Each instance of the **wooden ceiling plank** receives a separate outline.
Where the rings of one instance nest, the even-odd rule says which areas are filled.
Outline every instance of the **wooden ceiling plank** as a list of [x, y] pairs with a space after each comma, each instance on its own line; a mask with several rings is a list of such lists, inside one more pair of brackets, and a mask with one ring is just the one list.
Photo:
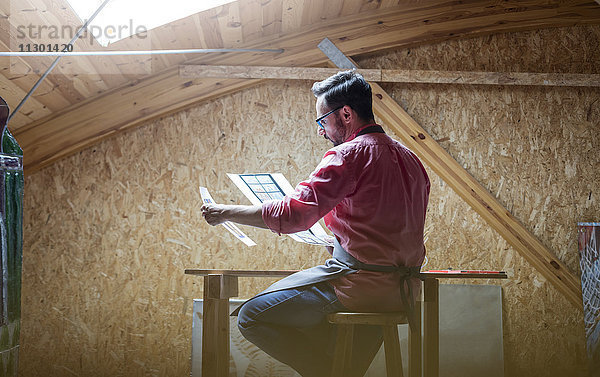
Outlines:
[[301, 26], [302, 17], [304, 0], [282, 0], [282, 33], [289, 33], [300, 28]]
[[[8, 15], [7, 19], [4, 18], [0, 19], [0, 42], [3, 48], [7, 49], [3, 51], [19, 51], [19, 45], [23, 44], [23, 49], [26, 50], [28, 44], [31, 47], [34, 42], [29, 38], [29, 34], [27, 26], [30, 24], [35, 25], [36, 16], [35, 13], [28, 15], [29, 19], [23, 15], [24, 11], [20, 11], [21, 7], [15, 5], [11, 7], [10, 5], [15, 3], [0, 1], [0, 13]], [[44, 57], [33, 61], [35, 65], [29, 64], [34, 70], [43, 72], [44, 68], [49, 66], [54, 59], [50, 57]], [[34, 28], [32, 33], [38, 33]], [[28, 13], [32, 13], [30, 10]]]
[[237, 3], [230, 3], [220, 7], [217, 11], [217, 23], [219, 24], [220, 34], [223, 41], [223, 47], [227, 48], [239, 46], [243, 40], [242, 27], [241, 20]]
[[237, 2], [239, 5], [239, 9], [243, 39], [243, 43], [247, 43], [249, 41], [257, 39], [257, 37], [261, 36], [262, 31], [261, 24], [262, 19], [261, 12], [261, 3], [257, 0], [242, 0]]
[[324, 3], [322, 17], [327, 20], [338, 18], [341, 15], [344, 2], [344, 0], [331, 0]]
[[[244, 44], [244, 48], [262, 48], [285, 47], [285, 52], [281, 54], [207, 54], [199, 58], [204, 64], [239, 64], [240, 59], [251, 65], [303, 66], [323, 64], [327, 61], [316, 47], [325, 34], [349, 55], [376, 51], [382, 48], [397, 47], [462, 36], [462, 33], [470, 35], [489, 33], [490, 29], [508, 31], [525, 29], [533, 27], [578, 24], [588, 22], [600, 22], [600, 9], [586, 9], [586, 14], [580, 14], [582, 2], [566, 6], [559, 6], [541, 13], [546, 19], [540, 24], [539, 20], [509, 13], [493, 17], [481, 16], [481, 4], [477, 3], [460, 3], [461, 12], [468, 14], [470, 8], [479, 16], [469, 22], [472, 28], [467, 30], [461, 27], [458, 33], [451, 31], [458, 26], [448, 21], [451, 28], [443, 30], [444, 21], [438, 21], [434, 32], [429, 29], [405, 28], [405, 23], [420, 24], [428, 14], [413, 4], [410, 13], [403, 8], [379, 10], [312, 25], [294, 33], [264, 38]], [[34, 122], [15, 135], [25, 150], [25, 166], [28, 171], [33, 171], [79, 148], [92, 144], [105, 135], [139, 123], [143, 119], [148, 119], [159, 116], [168, 111], [213, 97], [213, 91], [217, 86], [219, 93], [225, 93], [231, 84], [230, 90], [235, 90], [235, 84], [241, 87], [240, 80], [220, 80], [218, 86], [211, 79], [182, 80], [178, 76], [178, 67], [173, 67], [162, 73], [110, 91], [96, 98], [85, 101], [85, 105], [72, 107]], [[105, 103], [116, 104], [125, 101], [137, 104], [133, 112], [131, 108], [105, 113], [95, 129], [85, 136], [85, 126], [77, 138], [68, 138], [52, 145], [47, 143], [42, 148], [37, 144], [44, 142], [37, 137], [39, 133], [56, 133], [97, 119], [94, 108], [106, 108]], [[141, 87], [149, 87], [149, 92], [185, 93], [184, 97], [176, 96], [164, 96], [160, 98], [167, 102], [161, 106], [147, 106], [148, 99]], [[541, 14], [522, 7], [519, 13]], [[409, 16], [409, 21], [398, 22], [394, 20]], [[122, 116], [135, 113], [136, 117]], [[186, 97], [189, 92], [195, 94]], [[116, 99], [107, 98], [113, 95]], [[242, 10], [240, 16], [245, 16]]]
[[[150, 30], [148, 33], [151, 41], [151, 46], [152, 50], [169, 49], [212, 48], [222, 48], [222, 42], [216, 20], [215, 8], [204, 12], [197, 13]], [[198, 55], [193, 54], [170, 54], [166, 55], [156, 55], [150, 58], [152, 71], [156, 73], [161, 72], [170, 67], [177, 65], [186, 60], [192, 59]]]
[[[38, 78], [32, 74], [27, 74], [24, 72], [31, 72], [31, 69], [24, 60], [19, 57], [2, 57], [0, 60], [0, 74], [4, 76], [9, 80], [14, 83], [25, 92], [29, 91], [35, 84]], [[52, 112], [58, 111], [72, 104], [66, 99], [62, 95], [57, 89], [55, 92], [56, 86], [51, 80], [44, 80], [32, 96], [45, 106]], [[0, 50], [5, 46], [0, 41]]]
[[223, 48], [223, 40], [220, 34], [220, 30], [215, 9], [211, 9], [201, 13], [200, 22], [201, 27], [204, 35], [206, 44], [208, 48]]
[[360, 13], [360, 12], [362, 5], [362, 0], [344, 0], [340, 15], [343, 16], [347, 16], [355, 14]]
[[[197, 41], [194, 37], [195, 35], [194, 30], [195, 26], [191, 17], [187, 17], [176, 22], [166, 25], [170, 31], [170, 33], [173, 37], [169, 44], [169, 48], [178, 49], [199, 48]], [[177, 54], [168, 56], [175, 58], [174, 60], [180, 63], [194, 58], [196, 54]], [[170, 64], [174, 64], [171, 61]]]
[[[162, 58], [157, 55], [150, 55], [120, 56], [116, 55], [108, 57], [113, 64], [118, 68], [121, 74], [127, 81], [139, 79], [142, 76], [148, 75], [160, 71], [153, 68], [153, 61]], [[134, 35], [114, 42], [109, 45], [110, 50], [135, 51], [157, 49], [152, 43], [152, 31], [144, 31], [139, 34]], [[193, 30], [191, 36], [195, 35]]]
[[270, 1], [262, 4], [262, 12], [261, 32], [262, 36], [272, 35], [281, 33], [282, 27], [282, 1]]
[[[600, 87], [600, 74], [571, 74], [549, 73], [514, 73], [492, 72], [447, 71], [413, 70], [362, 69], [358, 70], [367, 80], [379, 82], [444, 84], [497, 85], [541, 86]], [[235, 78], [258, 79], [281, 79], [322, 80], [336, 73], [340, 69], [334, 68], [294, 67], [255, 66], [227, 66], [193, 65], [180, 65], [180, 77], [189, 78]]]
[[194, 23], [196, 40], [196, 46], [201, 46], [198, 48], [207, 48], [207, 46], [203, 31], [202, 31], [200, 14], [196, 14], [192, 16], [192, 19]]
[[[119, 86], [126, 82], [127, 78], [123, 76], [117, 64], [117, 60], [113, 57], [98, 56], [80, 60], [86, 64], [77, 72], [81, 73], [90, 72], [86, 69], [91, 66], [94, 72], [99, 74], [104, 84], [100, 85], [96, 92], [104, 87], [114, 87]], [[73, 35], [68, 35], [65, 42], [72, 38], [76, 32], [83, 23], [71, 8], [66, 0], [54, 0], [52, 3], [52, 8], [51, 12], [55, 15], [59, 26], [66, 25], [73, 25]], [[77, 48], [83, 51], [95, 51], [103, 49], [92, 36], [88, 34], [87, 38], [82, 38], [77, 41]]]
[[[343, 44], [347, 48], [357, 54], [384, 49], [419, 44], [427, 37], [428, 42], [440, 41], [461, 36], [465, 33], [469, 35], [484, 35], [493, 32], [503, 32], [545, 27], [565, 26], [584, 23], [598, 23], [600, 18], [598, 10], [581, 9], [580, 4], [573, 6], [546, 10], [552, 17], [542, 21], [526, 17], [523, 13], [530, 14], [529, 8], [523, 8], [519, 13], [518, 21], [513, 22], [514, 15], [509, 13], [494, 17], [478, 17], [470, 22], [471, 28], [466, 30], [459, 21], [458, 25], [447, 20], [453, 27], [443, 30], [444, 20], [438, 20], [434, 27], [430, 25], [419, 27], [429, 16], [426, 10], [415, 8], [396, 10], [387, 9], [365, 14], [345, 17], [316, 25], [311, 25], [303, 30], [305, 38], [284, 35], [280, 37], [275, 45], [271, 44], [270, 47], [286, 46], [286, 53], [273, 58], [273, 65], [299, 65], [307, 54], [311, 54], [311, 61], [317, 64], [322, 61], [318, 57], [319, 52], [308, 48], [319, 42], [312, 39], [312, 35], [317, 34], [321, 37], [326, 35], [334, 42]], [[269, 45], [259, 41], [246, 46], [247, 48]], [[468, 4], [463, 4], [460, 12], [469, 14]], [[480, 3], [471, 5], [480, 13]], [[298, 56], [298, 60], [288, 59], [290, 54]], [[539, 18], [539, 12], [534, 14]], [[457, 26], [459, 31], [453, 31]]]
[[[54, 84], [50, 86], [60, 93], [71, 104], [79, 101], [83, 98], [81, 93], [76, 90], [72, 82], [61, 75], [61, 69], [59, 64], [53, 72], [53, 74], [46, 78]], [[27, 2], [19, 2], [14, 7], [15, 12], [10, 15], [10, 20], [17, 25], [21, 25], [25, 26], [32, 25], [45, 25], [44, 21], [39, 16], [40, 12], [36, 11], [34, 6]], [[55, 59], [51, 57], [33, 58], [27, 58], [21, 57], [19, 61], [24, 63], [24, 67], [30, 67], [33, 72], [41, 76], [52, 63]], [[39, 43], [41, 40], [33, 40], [29, 38], [29, 33], [24, 33], [23, 38], [16, 39], [17, 36], [21, 37], [18, 32], [12, 32], [2, 40], [1, 47], [8, 47], [9, 52], [16, 45], [22, 43], [25, 45], [29, 44], [31, 47], [35, 43]], [[10, 9], [3, 9], [2, 11], [10, 12]], [[3, 1], [1, 6], [7, 7]], [[37, 29], [33, 31], [37, 34]]]
[[[145, 41], [140, 41], [137, 43], [143, 45], [150, 44], [150, 49], [155, 50], [177, 49], [200, 48], [207, 48], [200, 26], [200, 22], [199, 18], [203, 13], [198, 13], [179, 20], [157, 27], [148, 31], [149, 44]], [[196, 55], [190, 54], [171, 54], [167, 55], [156, 55], [150, 56], [145, 59], [143, 64], [147, 66], [154, 73], [162, 72], [167, 68], [179, 64], [186, 60], [191, 59]], [[138, 61], [138, 67], [142, 63]], [[149, 48], [141, 48], [145, 50]]]
[[[205, 12], [200, 12], [178, 20], [174, 21], [162, 26], [161, 34], [169, 34], [171, 38], [168, 43], [170, 49], [184, 49], [209, 48], [202, 31], [202, 22], [199, 18], [206, 16]], [[222, 31], [220, 27], [220, 19], [228, 16], [229, 4], [211, 9], [208, 13], [209, 17], [213, 19], [213, 25], [219, 25], [214, 33], [219, 36], [221, 43], [217, 48], [221, 48], [225, 47], [222, 37]], [[178, 54], [169, 56], [176, 57], [176, 61], [189, 60], [199, 56], [196, 54]], [[166, 40], [162, 39], [163, 43]]]
[[[33, 98], [47, 108], [52, 113], [63, 109], [71, 105], [60, 93], [56, 93], [56, 87], [45, 81], [45, 85], [40, 85], [31, 97]], [[32, 75], [16, 75], [6, 77], [25, 92], [30, 90], [38, 79]], [[28, 107], [28, 103], [25, 103], [24, 111], [27, 111]], [[20, 97], [17, 102], [21, 101], [23, 97]]]
[[[177, 39], [177, 35], [174, 33], [170, 24], [160, 26], [156, 29], [152, 29], [151, 33], [152, 45], [158, 47], [155, 49], [169, 49], [178, 46], [182, 46], [185, 41], [181, 41]], [[165, 67], [170, 67], [174, 65], [180, 64], [184, 60], [183, 55], [177, 54], [166, 54], [162, 55], [159, 55], [164, 63]]]
[[[121, 56], [115, 55], [117, 56], [111, 56], [110, 59], [118, 69], [123, 78], [124, 81], [127, 82], [152, 73], [152, 55]], [[127, 38], [110, 45], [116, 50], [129, 50], [133, 51], [142, 50], [151, 50], [151, 43], [148, 35], [144, 38]]]
[[93, 91], [97, 94], [109, 89], [110, 88], [120, 86], [127, 82], [127, 80], [113, 60], [109, 57], [103, 56], [97, 56], [96, 59], [91, 59], [83, 60], [81, 66], [78, 70], [78, 75], [86, 75], [90, 72], [94, 72], [94, 76], [85, 78], [89, 79], [98, 87]]
[[[365, 53], [374, 49], [379, 50], [392, 47], [407, 46], [418, 44], [422, 33], [431, 36], [432, 41], [441, 41], [456, 37], [457, 35], [470, 36], [488, 34], [496, 32], [527, 30], [537, 28], [567, 26], [579, 23], [574, 16], [578, 11], [583, 20], [586, 16], [583, 8], [570, 8], [550, 16], [543, 11], [536, 11], [528, 12], [532, 19], [521, 13], [509, 19], [504, 18], [501, 23], [496, 16], [484, 16], [471, 20], [470, 26], [466, 28], [463, 20], [446, 22], [420, 28], [416, 19], [408, 23], [414, 27], [407, 27], [393, 21], [389, 23], [384, 21], [376, 26], [377, 32], [369, 32], [367, 27], [358, 26], [349, 31], [342, 37], [338, 39], [359, 53]], [[595, 17], [593, 22], [597, 23], [599, 12], [596, 11], [589, 15]], [[505, 22], [512, 25], [507, 31]], [[328, 36], [334, 33], [327, 33]]]
[[380, 0], [380, 9], [384, 9], [394, 7], [398, 5], [399, 1], [400, 0]]
[[[22, 100], [27, 92], [31, 89], [38, 79], [35, 74], [31, 74], [35, 71], [45, 71], [47, 66], [42, 59], [28, 59], [34, 63], [35, 67], [32, 67], [30, 63], [21, 57], [14, 57], [10, 58], [2, 57], [0, 67], [0, 73], [8, 80], [16, 85], [20, 90], [11, 91], [11, 93], [18, 97], [12, 98], [10, 94], [4, 94], [5, 98], [13, 108]], [[51, 112], [58, 111], [70, 105], [75, 98], [70, 96], [62, 91], [51, 75], [40, 85], [32, 97], [38, 102], [31, 105], [27, 102], [22, 110], [24, 114], [35, 114], [30, 117], [17, 115], [11, 119], [11, 128], [15, 128], [21, 125], [22, 122], [26, 123], [40, 118], [46, 111], [40, 111], [40, 104]], [[11, 41], [8, 36], [12, 37], [12, 44], [16, 45], [15, 30], [11, 30], [7, 19], [2, 18], [0, 21], [2, 32], [0, 32], [0, 50], [5, 51], [11, 51], [10, 47]], [[3, 1], [0, 5], [0, 13], [10, 15], [9, 3]], [[50, 64], [52, 59], [44, 59]], [[28, 39], [22, 42], [31, 41]]]
[[[98, 73], [98, 66], [92, 63], [88, 60], [79, 60], [78, 57], [72, 57], [68, 56], [62, 56], [56, 68], [57, 71], [70, 72], [69, 76], [71, 80], [73, 87], [86, 98], [97, 95], [109, 89], [108, 83], [103, 78], [104, 75]], [[123, 84], [126, 82], [120, 81], [115, 81], [111, 80], [113, 84]], [[53, 71], [55, 75], [58, 73]]]
[[322, 17], [324, 10], [325, 2], [318, 0], [304, 0], [302, 19], [301, 25], [304, 26], [322, 22], [323, 18]]
[[[51, 111], [44, 105], [35, 98], [30, 98], [26, 107], [12, 118], [10, 124], [10, 130], [16, 130], [22, 126], [44, 117], [50, 115]], [[26, 94], [26, 92], [15, 83], [3, 75], [0, 75], [0, 92], [5, 99], [10, 108], [14, 109]]]
[[[169, 67], [169, 55], [152, 55], [151, 60], [152, 73], [157, 73], [163, 71]], [[156, 28], [148, 31], [148, 33], [151, 43], [151, 49], [154, 50], [166, 49], [158, 35], [160, 33], [160, 29]]]
[[361, 5], [360, 10], [362, 12], [375, 10], [379, 8], [381, 4], [381, 1], [363, 0]]
[[[113, 57], [103, 56], [85, 57], [87, 59], [71, 58], [67, 55], [62, 57], [53, 74], [64, 74], [81, 76], [82, 75], [89, 75], [90, 87], [93, 93], [100, 93], [112, 87], [121, 86], [128, 81], [122, 74]], [[79, 51], [100, 51], [105, 49], [95, 42], [92, 46], [80, 39], [74, 44], [74, 50]]]

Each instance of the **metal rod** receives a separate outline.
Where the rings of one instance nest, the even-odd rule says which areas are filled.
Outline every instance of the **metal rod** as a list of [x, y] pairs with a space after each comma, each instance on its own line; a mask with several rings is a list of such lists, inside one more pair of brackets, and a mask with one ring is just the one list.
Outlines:
[[110, 56], [133, 55], [151, 55], [174, 54], [214, 53], [225, 52], [265, 52], [280, 53], [284, 52], [284, 49], [239, 49], [233, 48], [229, 49], [223, 48], [225, 49], [185, 49], [163, 50], [141, 50], [137, 51], [133, 50], [113, 51], [87, 51], [65, 52], [0, 52], [0, 56], [17, 57], [39, 57], [56, 56], [60, 57], [65, 56]]
[[[7, 120], [7, 125], [10, 120], [20, 109], [27, 100], [32, 94], [39, 86], [48, 75], [55, 67], [62, 56], [58, 56], [53, 62], [47, 69], [17, 106], [10, 115]], [[111, 0], [104, 0], [102, 4], [98, 8], [86, 22], [82, 25], [74, 36], [69, 43], [70, 46], [75, 43], [75, 42], [91, 22], [101, 11], [108, 3]], [[0, 144], [3, 140], [4, 134], [4, 128], [2, 134]]]

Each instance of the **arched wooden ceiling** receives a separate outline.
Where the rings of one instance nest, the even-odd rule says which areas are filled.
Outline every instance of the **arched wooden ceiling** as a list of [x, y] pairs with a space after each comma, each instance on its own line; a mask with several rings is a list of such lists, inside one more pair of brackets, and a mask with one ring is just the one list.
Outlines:
[[[178, 66], [183, 63], [227, 65], [300, 66], [322, 66], [328, 60], [316, 46], [326, 36], [349, 56], [455, 38], [502, 32], [593, 23], [600, 23], [600, 5], [594, 1], [482, 1], [298, 0], [241, 0], [191, 16], [150, 31], [151, 49], [209, 48], [282, 48], [283, 53], [229, 53], [193, 55], [175, 55], [147, 57], [65, 57], [11, 121], [9, 127], [23, 148], [26, 172], [31, 172], [91, 145], [108, 136], [152, 118], [256, 84], [259, 80], [225, 79], [187, 79], [179, 77]], [[16, 39], [15, 28], [26, 23], [37, 25], [76, 25], [80, 24], [64, 0], [13, 0], [0, 3], [0, 50], [16, 52], [16, 46], [24, 41]], [[51, 62], [52, 58], [1, 58], [0, 93], [14, 109]], [[126, 39], [111, 45], [110, 49], [127, 50], [140, 49], [140, 45]], [[97, 44], [91, 45], [89, 38], [82, 38], [74, 45], [77, 50], [100, 50]]]

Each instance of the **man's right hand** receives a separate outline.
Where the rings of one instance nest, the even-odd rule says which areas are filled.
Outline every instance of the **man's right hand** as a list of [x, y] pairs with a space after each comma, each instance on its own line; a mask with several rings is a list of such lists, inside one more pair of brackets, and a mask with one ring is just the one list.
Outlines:
[[204, 204], [201, 208], [202, 215], [208, 224], [215, 226], [220, 224], [228, 220], [226, 216], [227, 212], [226, 205], [216, 204]]

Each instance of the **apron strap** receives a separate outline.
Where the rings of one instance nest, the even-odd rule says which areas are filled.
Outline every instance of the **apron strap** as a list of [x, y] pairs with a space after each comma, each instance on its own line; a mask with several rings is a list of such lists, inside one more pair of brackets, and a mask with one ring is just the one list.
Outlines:
[[385, 135], [385, 132], [381, 126], [379, 125], [372, 125], [367, 127], [366, 127], [362, 130], [359, 132], [358, 132], [356, 136], [358, 136], [370, 133], [384, 133]]
[[[424, 281], [424, 278], [420, 273], [421, 266], [401, 266], [377, 265], [364, 263], [358, 260], [351, 255], [340, 245], [338, 240], [334, 237], [334, 246], [333, 257], [339, 261], [345, 264], [349, 267], [356, 270], [364, 270], [377, 272], [394, 273], [399, 273], [400, 285], [400, 298], [402, 303], [405, 308], [408, 321], [412, 327], [414, 324], [414, 304], [412, 298], [412, 286], [409, 280], [412, 278], [418, 278]], [[407, 286], [408, 294], [405, 289], [405, 286]]]

